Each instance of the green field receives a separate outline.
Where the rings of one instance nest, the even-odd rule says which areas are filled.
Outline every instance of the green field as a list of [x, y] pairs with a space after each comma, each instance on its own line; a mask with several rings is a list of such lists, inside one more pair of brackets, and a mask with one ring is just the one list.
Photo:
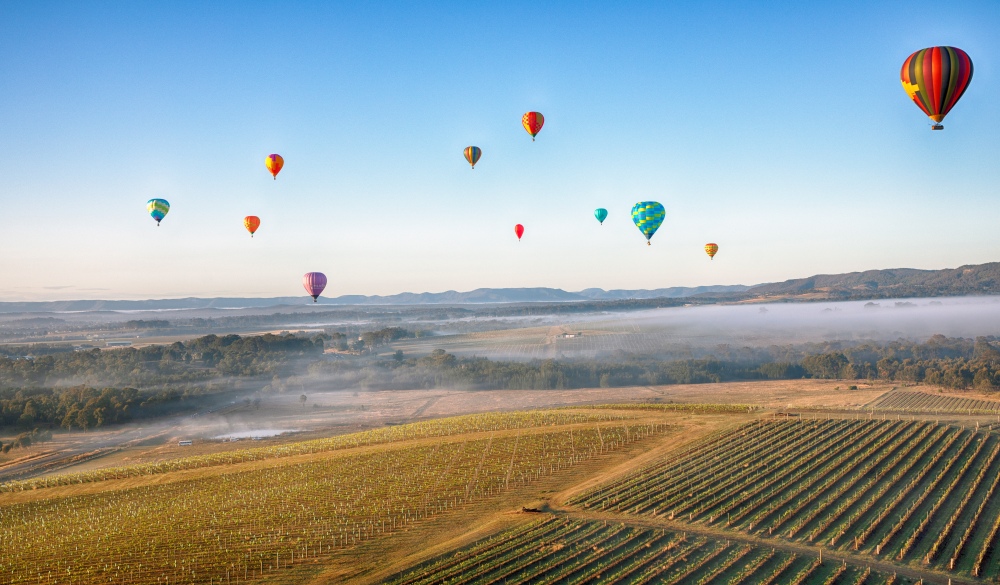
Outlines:
[[381, 428], [360, 433], [127, 466], [4, 484], [0, 490], [0, 578], [3, 584], [302, 583], [342, 582], [406, 584], [441, 583], [701, 583], [936, 583], [989, 583], [1000, 579], [1000, 433], [975, 422], [943, 424], [933, 420], [889, 420], [848, 410], [817, 417], [739, 404], [610, 404], [552, 410], [469, 415]]
[[1000, 574], [1000, 555], [996, 550], [1000, 520], [1000, 435], [925, 421], [888, 421], [864, 419], [794, 420], [771, 419], [749, 423], [691, 449], [644, 468], [619, 481], [588, 492], [570, 502], [588, 509], [645, 515], [720, 527], [760, 536], [829, 547], [891, 561], [923, 565], [967, 575], [995, 578]]
[[434, 584], [467, 585], [501, 583], [575, 584], [584, 583], [628, 583], [634, 585], [650, 583], [785, 584], [812, 583], [878, 584], [891, 582], [892, 576], [873, 572], [868, 568], [832, 561], [821, 563], [817, 555], [801, 554], [727, 540], [688, 536], [681, 532], [633, 526], [615, 522], [548, 519], [522, 525], [495, 535], [453, 553], [449, 553], [386, 581], [386, 585], [429, 585]]
[[966, 398], [944, 395], [935, 395], [922, 392], [900, 391], [893, 391], [885, 394], [863, 407], [868, 410], [908, 413], [953, 414], [978, 415], [1000, 415], [1000, 401]]

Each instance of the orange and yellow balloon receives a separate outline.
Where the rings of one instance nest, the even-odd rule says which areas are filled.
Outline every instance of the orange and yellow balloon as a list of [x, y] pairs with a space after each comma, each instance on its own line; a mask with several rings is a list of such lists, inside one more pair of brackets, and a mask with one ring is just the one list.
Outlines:
[[278, 154], [269, 154], [265, 160], [265, 165], [267, 169], [272, 175], [275, 180], [277, 175], [281, 170], [284, 163], [283, 158]]
[[705, 252], [709, 255], [710, 259], [714, 259], [714, 257], [719, 250], [719, 246], [715, 243], [709, 243], [704, 246]]
[[522, 124], [525, 129], [532, 137], [533, 141], [544, 125], [544, 116], [538, 112], [527, 112], [522, 117]]
[[245, 228], [249, 231], [252, 237], [255, 232], [259, 228], [260, 224], [260, 219], [256, 216], [246, 216], [244, 219], [244, 224]]

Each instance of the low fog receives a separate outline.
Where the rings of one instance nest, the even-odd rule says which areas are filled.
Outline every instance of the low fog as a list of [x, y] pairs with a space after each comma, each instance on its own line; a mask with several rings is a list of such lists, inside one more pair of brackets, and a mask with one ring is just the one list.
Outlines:
[[760, 347], [841, 341], [849, 343], [884, 342], [899, 340], [924, 341], [934, 335], [969, 338], [1000, 334], [1000, 297], [973, 297], [835, 302], [784, 303], [688, 306], [641, 311], [538, 318], [506, 330], [483, 333], [443, 335], [396, 345], [406, 353], [420, 355], [438, 347], [456, 355], [511, 360], [552, 359], [611, 359], [623, 352], [635, 355], [659, 355], [669, 358], [709, 355], [717, 346]]

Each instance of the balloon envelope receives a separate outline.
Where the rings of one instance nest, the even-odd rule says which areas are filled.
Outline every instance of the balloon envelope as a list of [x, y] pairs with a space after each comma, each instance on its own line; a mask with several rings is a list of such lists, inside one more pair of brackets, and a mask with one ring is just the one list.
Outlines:
[[524, 227], [520, 224], [516, 224], [514, 228], [514, 231], [518, 239], [519, 240], [520, 240], [524, 232]]
[[164, 199], [160, 199], [150, 199], [147, 203], [147, 210], [151, 216], [156, 221], [158, 225], [169, 211], [171, 205]]
[[482, 153], [481, 148], [474, 146], [465, 147], [464, 154], [465, 157], [474, 170], [475, 165], [481, 157]]
[[522, 124], [527, 132], [532, 136], [533, 142], [535, 137], [540, 131], [544, 123], [544, 116], [538, 112], [527, 112], [522, 117]]
[[267, 169], [272, 175], [275, 180], [277, 175], [280, 172], [284, 164], [283, 157], [277, 154], [269, 154], [265, 160], [265, 165]]
[[705, 251], [710, 257], [710, 258], [714, 259], [714, 255], [718, 252], [719, 246], [714, 243], [709, 243], [704, 246]]
[[260, 219], [256, 216], [246, 216], [244, 219], [244, 224], [245, 228], [249, 231], [252, 236], [259, 227], [260, 223]]
[[653, 201], [637, 202], [633, 207], [631, 212], [633, 221], [648, 241], [655, 233], [665, 219], [665, 210], [661, 203]]
[[603, 208], [599, 208], [594, 211], [595, 218], [602, 224], [605, 219], [606, 219], [608, 215], [608, 211]]
[[318, 297], [323, 291], [327, 284], [327, 278], [323, 273], [317, 272], [308, 272], [303, 277], [303, 285], [308, 294], [316, 301]]
[[914, 103], [935, 123], [934, 129], [942, 129], [941, 122], [962, 96], [970, 84], [973, 74], [973, 64], [967, 53], [957, 47], [939, 46], [920, 50], [910, 55], [904, 62], [900, 75], [902, 86]]

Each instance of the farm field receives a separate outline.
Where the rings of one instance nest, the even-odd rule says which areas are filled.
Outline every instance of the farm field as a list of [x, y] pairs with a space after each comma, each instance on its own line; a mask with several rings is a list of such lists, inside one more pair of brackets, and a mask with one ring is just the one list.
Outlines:
[[582, 508], [631, 515], [642, 515], [742, 532], [759, 537], [826, 547], [891, 562], [932, 568], [953, 574], [994, 579], [1000, 574], [1000, 555], [997, 550], [1000, 525], [1000, 434], [930, 421], [890, 421], [866, 418], [848, 419], [790, 419], [761, 419], [717, 435], [611, 483], [579, 495], [567, 502]]
[[413, 440], [486, 432], [505, 431], [516, 429], [618, 420], [626, 419], [628, 415], [616, 412], [582, 412], [526, 411], [506, 413], [489, 413], [432, 420], [406, 425], [385, 427], [363, 432], [272, 446], [238, 449], [202, 455], [178, 458], [153, 463], [96, 469], [92, 471], [58, 475], [30, 480], [0, 483], [0, 492], [33, 490], [42, 487], [51, 487], [166, 473], [184, 470], [242, 463]]
[[751, 583], [857, 583], [880, 584], [892, 582], [892, 575], [873, 572], [870, 568], [833, 561], [821, 563], [817, 555], [801, 554], [733, 541], [686, 535], [681, 532], [603, 521], [550, 518], [528, 522], [490, 536], [462, 549], [439, 557], [384, 581], [385, 585], [428, 585], [440, 583], [463, 585], [498, 583], [632, 583], [717, 583], [724, 584]]
[[907, 413], [927, 413], [979, 415], [995, 415], [1000, 414], [1000, 401], [944, 395], [937, 395], [923, 392], [905, 391], [900, 390], [885, 393], [863, 407], [868, 410]]
[[[319, 563], [337, 552], [370, 540], [404, 531], [431, 518], [521, 489], [584, 463], [676, 429], [650, 417], [560, 412], [473, 416], [388, 429], [394, 435], [380, 444], [369, 435], [337, 450], [315, 450], [313, 444], [294, 452], [267, 452], [244, 461], [180, 462], [177, 471], [120, 468], [111, 476], [74, 475], [10, 489], [34, 488], [0, 494], [0, 574], [10, 577], [4, 583], [158, 583], [245, 582], [275, 577], [302, 563]], [[336, 440], [351, 441], [349, 434]]]
[[[2, 483], [0, 494], [0, 575], [14, 575], [3, 583], [453, 583], [556, 582], [687, 583], [948, 583], [994, 582], [1000, 574], [1000, 432], [958, 412], [944, 425], [928, 415], [875, 416], [853, 405], [859, 394], [884, 395], [891, 387], [873, 386], [847, 391], [845, 381], [788, 381], [662, 388], [680, 391], [669, 399], [583, 405], [553, 410], [492, 412], [433, 419], [310, 440], [230, 444], [227, 450]], [[475, 402], [476, 392], [424, 394], [423, 411], [466, 408]], [[510, 390], [505, 401], [529, 394]], [[479, 394], [486, 408], [494, 392]]]
[[[55, 440], [5, 455], [0, 453], [0, 482], [115, 467], [160, 463], [186, 457], [244, 450], [251, 446], [277, 446], [405, 423], [475, 413], [537, 409], [607, 403], [749, 403], [766, 408], [837, 409], [857, 409], [893, 388], [891, 384], [877, 382], [809, 379], [609, 388], [592, 388], [568, 390], [457, 390], [451, 389], [359, 392], [308, 390], [309, 407], [304, 409], [297, 395], [267, 396], [259, 409], [235, 404], [224, 412], [174, 419], [155, 426], [130, 426], [57, 434]], [[261, 429], [286, 429], [291, 432], [257, 441], [224, 442], [216, 437], [236, 432], [251, 432]], [[178, 440], [194, 439], [192, 447], [178, 447]], [[847, 390], [849, 385], [857, 385], [859, 390]]]

